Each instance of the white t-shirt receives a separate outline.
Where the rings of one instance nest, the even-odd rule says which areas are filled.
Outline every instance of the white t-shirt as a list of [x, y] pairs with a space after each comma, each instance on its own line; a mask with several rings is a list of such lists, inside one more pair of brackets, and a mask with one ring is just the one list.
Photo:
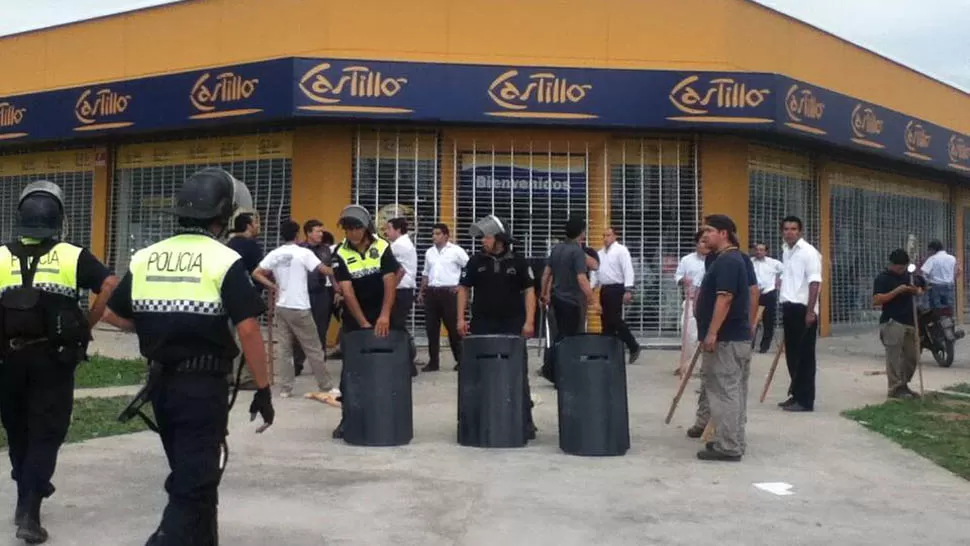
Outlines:
[[260, 262], [259, 267], [273, 272], [278, 289], [277, 306], [289, 309], [306, 310], [311, 308], [307, 287], [307, 276], [309, 272], [316, 270], [322, 263], [312, 251], [294, 244], [286, 244], [272, 251]]
[[679, 263], [675, 273], [675, 282], [680, 283], [685, 277], [690, 279], [693, 288], [700, 288], [706, 271], [705, 264], [705, 258], [696, 252], [693, 252], [683, 257]]
[[921, 269], [928, 283], [932, 285], [951, 285], [955, 283], [955, 274], [957, 263], [956, 258], [945, 251], [941, 250], [928, 258], [924, 263]]

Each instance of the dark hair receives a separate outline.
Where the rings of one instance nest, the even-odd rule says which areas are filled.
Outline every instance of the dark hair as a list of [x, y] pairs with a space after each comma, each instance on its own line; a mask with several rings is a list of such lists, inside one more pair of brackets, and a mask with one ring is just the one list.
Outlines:
[[284, 242], [292, 242], [296, 239], [300, 230], [300, 227], [298, 223], [292, 220], [286, 220], [280, 223], [280, 235]]
[[802, 220], [798, 217], [794, 215], [789, 215], [784, 217], [780, 223], [780, 227], [783, 228], [786, 223], [795, 223], [797, 226], [800, 233], [803, 229], [803, 224]]
[[432, 230], [436, 229], [442, 232], [445, 236], [450, 236], [450, 231], [447, 225], [443, 223], [436, 223], [432, 225]]
[[890, 253], [889, 260], [892, 265], [908, 265], [910, 262], [910, 258], [908, 254], [903, 248], [898, 248]]
[[[397, 231], [403, 234], [407, 234], [409, 225], [405, 218], [392, 218], [387, 223], [393, 227]], [[447, 234], [447, 227], [442, 231]]]
[[569, 218], [565, 224], [565, 235], [567, 239], [575, 239], [581, 235], [586, 228], [585, 220], [581, 218]]
[[332, 233], [328, 231], [324, 231], [322, 237], [321, 243], [327, 245], [333, 245], [335, 242], [335, 238]]
[[241, 233], [245, 232], [248, 227], [254, 222], [254, 218], [253, 214], [248, 213], [244, 213], [237, 216], [234, 221], [232, 226], [231, 233]]
[[767, 243], [763, 242], [756, 242], [754, 246], [755, 250], [758, 246], [764, 246], [766, 251], [766, 253], [770, 249]]
[[944, 248], [942, 242], [936, 239], [933, 239], [928, 244], [928, 248], [933, 251], [936, 252], [942, 251]]
[[728, 235], [729, 243], [735, 246], [739, 246], [740, 244], [736, 233], [737, 229], [734, 221], [729, 216], [721, 214], [715, 214], [704, 217], [704, 223], [709, 226], [719, 231], [726, 231]]
[[609, 230], [613, 232], [614, 236], [618, 238], [621, 236], [621, 230], [618, 226], [612, 225], [608, 227]]
[[311, 219], [304, 223], [303, 229], [304, 235], [308, 236], [312, 232], [314, 228], [323, 226], [322, 222], [316, 219]]
[[693, 238], [694, 240], [695, 245], [700, 243], [701, 240], [704, 234], [704, 230], [700, 229], [698, 229], [694, 234]]

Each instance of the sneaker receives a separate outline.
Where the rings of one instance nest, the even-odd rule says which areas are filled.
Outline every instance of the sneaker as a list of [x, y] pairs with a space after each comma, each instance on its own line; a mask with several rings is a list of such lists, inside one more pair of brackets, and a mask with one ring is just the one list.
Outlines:
[[784, 408], [791, 405], [795, 403], [795, 401], [793, 397], [789, 397], [789, 398], [782, 402], [778, 403], [778, 407]]
[[811, 412], [814, 410], [811, 408], [807, 408], [796, 402], [793, 402], [792, 404], [782, 407], [783, 411], [792, 412]]

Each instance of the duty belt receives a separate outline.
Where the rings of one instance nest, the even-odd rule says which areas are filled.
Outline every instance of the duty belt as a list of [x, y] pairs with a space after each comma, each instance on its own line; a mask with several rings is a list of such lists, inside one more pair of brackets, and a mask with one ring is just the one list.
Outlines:
[[165, 370], [175, 373], [181, 373], [225, 375], [231, 372], [232, 368], [232, 361], [224, 358], [211, 355], [206, 355], [180, 361], [172, 365], [164, 365]]

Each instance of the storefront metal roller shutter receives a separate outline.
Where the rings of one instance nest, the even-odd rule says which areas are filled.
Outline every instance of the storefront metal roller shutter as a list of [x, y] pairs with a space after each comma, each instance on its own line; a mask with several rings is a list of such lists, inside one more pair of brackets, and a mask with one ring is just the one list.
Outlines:
[[[803, 237], [819, 249], [820, 224], [819, 183], [810, 156], [779, 149], [752, 145], [749, 149], [749, 243], [752, 250], [757, 243], [768, 244], [769, 256], [782, 261], [783, 245], [780, 223], [783, 218], [790, 215], [798, 216], [804, 224]], [[776, 314], [776, 326], [781, 326], [781, 312]]]
[[[693, 236], [698, 226], [702, 209], [700, 179], [696, 154], [696, 144], [693, 138], [646, 138], [615, 141], [608, 147], [606, 164], [609, 175], [609, 215], [611, 224], [621, 229], [621, 242], [629, 248], [634, 263], [636, 292], [633, 303], [624, 307], [626, 321], [636, 336], [647, 339], [674, 338], [680, 335], [682, 324], [682, 296], [674, 278], [679, 259], [695, 249]], [[596, 233], [596, 248], [602, 246]]]
[[910, 256], [920, 264], [927, 255], [926, 246], [931, 239], [939, 239], [949, 250], [953, 237], [953, 221], [946, 187], [942, 185], [844, 166], [834, 166], [828, 175], [830, 184], [832, 224], [831, 258], [832, 264], [830, 284], [832, 297], [831, 316], [834, 332], [877, 326], [880, 312], [871, 302], [874, 277], [887, 266], [889, 253], [896, 248], [906, 248], [915, 242], [916, 256]]
[[[65, 207], [65, 218], [62, 239], [75, 245], [90, 249], [91, 243], [92, 211], [94, 178], [93, 167], [94, 154], [92, 150], [71, 150], [40, 153], [0, 156], [0, 245], [13, 239], [19, 197], [24, 188], [32, 181], [47, 180], [58, 184], [64, 193]], [[86, 307], [87, 297], [84, 293], [82, 302]]]
[[752, 146], [749, 151], [749, 241], [752, 246], [757, 243], [767, 243], [771, 257], [781, 260], [783, 241], [781, 235], [780, 223], [783, 218], [790, 215], [798, 216], [804, 223], [803, 235], [808, 242], [818, 247], [820, 232], [818, 180], [809, 156], [761, 146]]
[[123, 146], [118, 149], [115, 174], [111, 196], [111, 220], [109, 230], [109, 254], [112, 265], [119, 274], [126, 273], [131, 254], [172, 235], [176, 228], [175, 217], [165, 211], [173, 206], [175, 193], [188, 176], [205, 166], [217, 166], [225, 169], [248, 186], [261, 219], [261, 233], [259, 241], [267, 252], [280, 245], [279, 228], [281, 221], [290, 217], [291, 189], [291, 134], [283, 132], [256, 135], [201, 139], [189, 141], [159, 142]]
[[[385, 221], [402, 214], [410, 222], [409, 234], [417, 249], [419, 283], [426, 250], [432, 243], [432, 226], [440, 216], [439, 153], [438, 137], [435, 132], [378, 128], [359, 128], [355, 136], [354, 151], [352, 197], [354, 202], [363, 206], [374, 215], [375, 226], [382, 237]], [[418, 339], [425, 338], [424, 308], [415, 303], [409, 328]]]

